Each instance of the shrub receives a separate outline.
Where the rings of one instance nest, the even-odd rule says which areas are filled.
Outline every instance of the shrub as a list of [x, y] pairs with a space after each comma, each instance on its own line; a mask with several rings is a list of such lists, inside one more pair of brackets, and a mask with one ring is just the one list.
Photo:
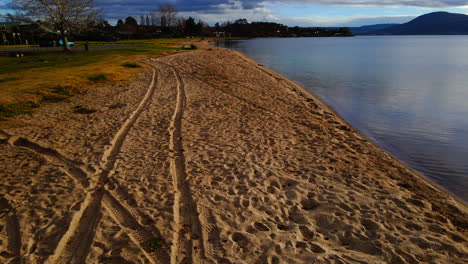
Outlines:
[[41, 99], [40, 103], [55, 103], [60, 102], [66, 99], [66, 97], [56, 96], [50, 95], [52, 96], [45, 96]]
[[162, 239], [158, 237], [156, 237], [154, 238], [149, 240], [145, 242], [144, 243], [143, 245], [145, 250], [149, 252], [153, 252], [162, 247]]
[[99, 74], [95, 74], [88, 77], [89, 80], [94, 82], [98, 82], [107, 80], [107, 78], [105, 74], [101, 73]]

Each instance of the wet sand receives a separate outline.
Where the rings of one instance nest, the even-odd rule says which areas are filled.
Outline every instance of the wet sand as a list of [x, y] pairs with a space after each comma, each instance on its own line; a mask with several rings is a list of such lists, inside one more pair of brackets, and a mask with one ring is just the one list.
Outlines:
[[[237, 52], [202, 46], [201, 50], [148, 60], [151, 68], [141, 73], [135, 81], [127, 85], [108, 85], [88, 89], [86, 93], [42, 108], [30, 115], [18, 116], [11, 125], [0, 132], [1, 143], [0, 222], [0, 263], [464, 263], [468, 257], [467, 230], [468, 217], [466, 205], [423, 178], [358, 134], [317, 98], [298, 85]], [[85, 115], [72, 112], [75, 105], [96, 109], [95, 113]]]

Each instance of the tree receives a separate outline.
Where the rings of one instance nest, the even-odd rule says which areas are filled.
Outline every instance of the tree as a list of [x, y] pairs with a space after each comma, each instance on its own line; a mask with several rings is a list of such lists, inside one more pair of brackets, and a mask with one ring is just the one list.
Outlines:
[[189, 17], [185, 22], [185, 30], [186, 35], [188, 35], [191, 39], [195, 30], [196, 25], [195, 20], [193, 17]]
[[132, 17], [130, 16], [125, 19], [125, 24], [134, 26], [138, 26], [138, 25], [137, 21]]
[[68, 37], [71, 32], [78, 32], [87, 28], [98, 16], [99, 12], [94, 5], [93, 0], [13, 0], [13, 8], [20, 11], [29, 21], [36, 21], [58, 32], [63, 43], [63, 47], [66, 51], [70, 50], [68, 43]]
[[163, 4], [158, 5], [159, 13], [161, 20], [161, 26], [164, 27], [169, 27], [173, 26], [176, 22], [176, 19], [178, 11], [174, 5], [167, 3]]
[[121, 27], [123, 24], [123, 22], [120, 18], [117, 22], [116, 26], [119, 27]]

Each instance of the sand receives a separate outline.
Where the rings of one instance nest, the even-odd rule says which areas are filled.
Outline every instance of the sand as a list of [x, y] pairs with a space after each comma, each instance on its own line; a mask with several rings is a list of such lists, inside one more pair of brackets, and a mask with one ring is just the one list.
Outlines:
[[[405, 166], [351, 128], [330, 109], [303, 88], [237, 52], [202, 46], [200, 50], [145, 61], [152, 66], [127, 85], [107, 85], [87, 89], [85, 93], [39, 109], [32, 114], [19, 116], [0, 131], [0, 179], [0, 263], [455, 263], [466, 263], [468, 256], [467, 206]], [[93, 114], [75, 114], [72, 108], [78, 104], [96, 110]]]

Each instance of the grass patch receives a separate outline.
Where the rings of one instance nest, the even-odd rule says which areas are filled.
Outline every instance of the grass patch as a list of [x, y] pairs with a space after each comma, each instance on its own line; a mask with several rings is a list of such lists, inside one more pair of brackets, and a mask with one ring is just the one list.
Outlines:
[[75, 105], [73, 112], [79, 114], [89, 114], [94, 113], [98, 110], [90, 109], [89, 109], [83, 106], [79, 105], [77, 105], [76, 107]]
[[67, 97], [51, 95], [46, 95], [48, 96], [44, 96], [40, 101], [40, 103], [55, 103], [63, 101], [66, 99], [67, 99]]
[[4, 78], [0, 79], [0, 83], [5, 82], [18, 80], [21, 78], [11, 77], [7, 77], [9, 78]]
[[140, 68], [141, 66], [139, 64], [127, 62], [121, 65], [124, 67], [131, 68]]
[[106, 74], [101, 73], [99, 74], [95, 74], [87, 77], [88, 79], [89, 80], [95, 82], [99, 82], [107, 80], [107, 78]]
[[161, 238], [157, 237], [154, 238], [149, 240], [143, 243], [144, 249], [149, 252], [153, 252], [162, 247], [162, 243], [163, 241]]
[[12, 104], [0, 104], [0, 119], [4, 120], [4, 119], [12, 117], [19, 114], [26, 114], [32, 112], [33, 109], [39, 107], [40, 103], [36, 102], [28, 101], [27, 102], [23, 102]]
[[[42, 51], [20, 57], [0, 57], [0, 94], [1, 116], [11, 116], [17, 113], [31, 112], [31, 101], [38, 105], [60, 101], [87, 87], [101, 84], [101, 81], [110, 82], [129, 82], [135, 75], [135, 71], [148, 66], [141, 64], [136, 68], [127, 64], [131, 62], [135, 63], [156, 56], [161, 56], [181, 52], [180, 45], [187, 39], [150, 39], [148, 40], [129, 40], [114, 42], [89, 42], [90, 46], [111, 46], [110, 48], [92, 49], [87, 52], [83, 50], [74, 50], [70, 52], [54, 51]], [[86, 42], [75, 42], [78, 47]], [[97, 76], [97, 73], [103, 73], [105, 76]], [[7, 48], [14, 48], [12, 45]]]
[[66, 86], [57, 85], [51, 89], [52, 93], [54, 93], [60, 95], [66, 96], [68, 97], [73, 96], [71, 90], [71, 88]]

